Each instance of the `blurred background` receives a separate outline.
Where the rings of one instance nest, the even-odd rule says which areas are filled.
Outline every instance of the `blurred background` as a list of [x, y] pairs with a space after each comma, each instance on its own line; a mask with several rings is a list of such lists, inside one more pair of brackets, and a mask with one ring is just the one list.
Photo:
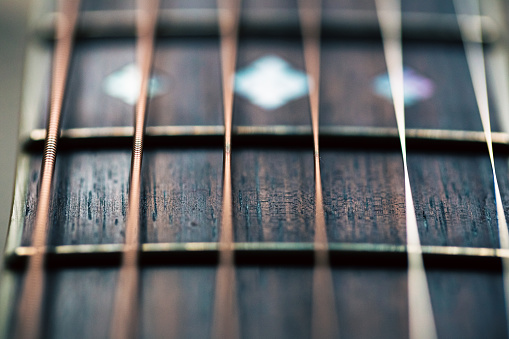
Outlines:
[[0, 0], [0, 242], [1, 246], [0, 257], [2, 253], [9, 222], [12, 199], [16, 155], [17, 149], [18, 119], [20, 108], [20, 99], [22, 80], [27, 28], [28, 0]]

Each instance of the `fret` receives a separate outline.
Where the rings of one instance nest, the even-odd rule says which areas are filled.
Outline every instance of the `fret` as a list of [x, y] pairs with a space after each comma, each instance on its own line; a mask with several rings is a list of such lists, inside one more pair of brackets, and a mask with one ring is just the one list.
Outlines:
[[[181, 9], [161, 9], [158, 28], [158, 37], [218, 37], [218, 31], [217, 10], [213, 9], [179, 8]], [[333, 8], [324, 12], [322, 23], [323, 37], [329, 39], [372, 39], [380, 36], [378, 24], [374, 11], [355, 9], [343, 9]], [[455, 14], [439, 14], [414, 11], [405, 13], [402, 23], [404, 39], [410, 41], [462, 42]], [[124, 10], [120, 12], [113, 10], [89, 10], [81, 14], [77, 35], [79, 39], [130, 38], [135, 36], [134, 18], [135, 14], [133, 10]], [[273, 36], [286, 37], [298, 37], [300, 33], [297, 14], [281, 8], [274, 8], [269, 11], [260, 8], [250, 10], [243, 14], [240, 28], [243, 37], [255, 36], [269, 37]], [[54, 14], [48, 14], [38, 20], [34, 27], [35, 35], [44, 40], [53, 40], [53, 30]], [[490, 17], [483, 17], [483, 41], [489, 44], [496, 42], [500, 36], [500, 29]], [[115, 16], [115, 20], [110, 19]]]
[[[320, 143], [323, 148], [332, 149], [337, 148], [393, 149], [399, 147], [399, 141], [396, 128], [333, 126], [320, 126]], [[233, 126], [231, 135], [239, 147], [260, 148], [303, 147], [311, 145], [311, 126], [299, 126], [273, 125], [271, 126]], [[484, 132], [452, 130], [418, 129], [405, 129], [408, 147], [412, 150], [431, 150], [438, 153], [451, 151], [462, 152], [466, 149], [470, 152], [486, 152]], [[147, 126], [146, 131], [146, 147], [151, 148], [158, 147], [162, 148], [171, 146], [207, 148], [212, 147], [222, 147], [224, 131], [224, 126]], [[129, 147], [132, 136], [132, 127], [106, 127], [104, 128], [79, 128], [62, 130], [60, 141], [61, 147], [65, 150], [73, 150], [103, 148], [106, 143], [109, 149]], [[41, 129], [34, 129], [23, 144], [25, 151], [32, 153], [38, 152], [42, 149], [45, 131]], [[509, 134], [502, 132], [492, 132], [492, 138], [493, 146], [498, 155], [508, 153]]]
[[[233, 247], [236, 265], [241, 266], [291, 266], [312, 267], [314, 263], [315, 247], [310, 243], [245, 242], [234, 242]], [[506, 249], [470, 247], [438, 246], [429, 246], [423, 245], [422, 250], [425, 266], [429, 269], [447, 269], [500, 272], [502, 259], [509, 257], [509, 253]], [[403, 268], [407, 267], [407, 246], [397, 245], [362, 243], [329, 243], [327, 249], [332, 267]], [[217, 265], [220, 247], [218, 243], [204, 242], [205, 243], [194, 242], [190, 243], [144, 243], [140, 248], [140, 266], [178, 267], [184, 265]], [[47, 264], [50, 268], [81, 267], [113, 267], [120, 266], [124, 244], [103, 244], [101, 245], [68, 245], [47, 247]], [[28, 259], [34, 255], [34, 247], [18, 247], [7, 254], [7, 265], [11, 270], [25, 270]]]

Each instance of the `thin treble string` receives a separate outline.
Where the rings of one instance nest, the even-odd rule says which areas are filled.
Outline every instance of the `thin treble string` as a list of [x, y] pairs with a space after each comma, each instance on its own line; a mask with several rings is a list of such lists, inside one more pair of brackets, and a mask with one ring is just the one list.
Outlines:
[[[490, 119], [490, 112], [488, 96], [486, 72], [482, 34], [482, 22], [480, 14], [479, 2], [476, 0], [455, 0], [454, 2], [461, 34], [474, 91], [488, 149], [494, 183], [497, 216], [500, 244], [500, 248], [505, 249], [509, 249], [509, 232], [496, 173], [492, 140], [492, 135]], [[504, 291], [506, 298], [505, 303], [507, 322], [509, 325], [509, 301], [506, 299], [509, 294], [509, 258], [503, 258], [503, 271]]]
[[74, 37], [80, 4], [80, 0], [59, 0], [59, 13], [56, 25], [56, 43], [52, 61], [51, 102], [43, 156], [43, 162], [41, 168], [41, 177], [38, 202], [35, 222], [32, 235], [32, 245], [35, 250], [34, 255], [29, 260], [28, 267], [22, 291], [15, 336], [19, 338], [35, 339], [39, 336], [41, 328], [41, 315], [45, 282], [44, 277], [45, 254], [49, 227], [49, 218], [53, 176], [55, 166], [63, 102], [67, 80], [68, 70], [72, 54]]
[[129, 189], [129, 200], [125, 236], [126, 237], [122, 260], [122, 264], [120, 268], [113, 312], [113, 319], [110, 332], [112, 338], [119, 339], [132, 338], [136, 337], [138, 313], [138, 302], [139, 280], [137, 263], [139, 250], [139, 221], [141, 178], [141, 170], [143, 151], [143, 144], [148, 96], [149, 81], [152, 64], [158, 7], [158, 0], [138, 0], [136, 53], [137, 63], [141, 76], [140, 91], [135, 109], [134, 139], [133, 143]]
[[437, 337], [427, 280], [423, 262], [421, 247], [408, 172], [405, 127], [404, 86], [401, 17], [401, 5], [400, 0], [376, 0], [377, 13], [381, 30], [384, 51], [388, 72], [402, 153], [405, 181], [406, 230], [407, 236], [408, 266], [409, 332], [411, 339], [433, 339]]
[[234, 339], [239, 337], [239, 323], [237, 310], [233, 244], [234, 240], [232, 206], [231, 167], [231, 143], [233, 108], [233, 96], [234, 76], [236, 64], [238, 37], [238, 30], [240, 10], [240, 0], [218, 0], [221, 58], [222, 81], [224, 118], [224, 152], [222, 217], [219, 244], [219, 263], [216, 278], [216, 284], [212, 338], [221, 338]]
[[299, 8], [303, 39], [305, 66], [309, 77], [308, 82], [311, 118], [312, 124], [314, 151], [315, 188], [315, 237], [314, 241], [315, 251], [315, 264], [313, 276], [312, 333], [312, 338], [339, 338], [339, 331], [337, 321], [337, 313], [334, 301], [334, 291], [328, 253], [328, 244], [324, 214], [319, 152], [319, 95], [320, 73], [320, 48], [321, 26], [321, 1], [305, 0], [300, 0]]

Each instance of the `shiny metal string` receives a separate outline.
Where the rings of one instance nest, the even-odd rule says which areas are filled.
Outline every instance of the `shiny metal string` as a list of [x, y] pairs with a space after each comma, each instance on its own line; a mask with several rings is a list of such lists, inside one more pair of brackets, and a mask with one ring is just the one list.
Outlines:
[[143, 146], [148, 98], [149, 82], [151, 73], [158, 8], [159, 4], [158, 0], [138, 0], [137, 25], [136, 60], [141, 76], [140, 91], [135, 109], [134, 138], [133, 143], [129, 189], [129, 197], [125, 235], [125, 245], [122, 256], [122, 262], [119, 272], [110, 333], [111, 338], [118, 339], [135, 338], [137, 332], [138, 312], [139, 276], [138, 270], [140, 201], [141, 179], [141, 171], [143, 152]]
[[404, 87], [401, 18], [401, 5], [400, 0], [376, 0], [377, 13], [382, 34], [383, 46], [388, 73], [402, 153], [405, 181], [405, 197], [408, 264], [408, 295], [409, 317], [409, 333], [411, 339], [433, 339], [437, 338], [436, 330], [425, 269], [423, 263], [422, 252], [408, 172], [405, 127]]
[[237, 308], [235, 267], [234, 266], [234, 252], [233, 248], [234, 240], [232, 205], [231, 160], [231, 145], [233, 110], [233, 91], [237, 52], [240, 6], [240, 0], [218, 0], [218, 8], [220, 36], [221, 63], [224, 117], [224, 149], [222, 215], [219, 244], [219, 262], [216, 277], [216, 284], [212, 333], [212, 337], [218, 339], [232, 339], [239, 338], [239, 322]]
[[[496, 172], [493, 147], [493, 141], [491, 128], [489, 103], [487, 86], [486, 69], [482, 33], [482, 23], [480, 13], [480, 5], [478, 0], [455, 0], [454, 4], [462, 37], [465, 53], [477, 104], [482, 124], [488, 150], [493, 177], [497, 217], [498, 231], [501, 249], [509, 249], [509, 233]], [[509, 302], [507, 298], [509, 294], [509, 258], [502, 258], [503, 270], [503, 280], [505, 299], [505, 307], [507, 324], [509, 324]]]
[[339, 338], [338, 318], [335, 304], [334, 291], [328, 251], [328, 242], [325, 221], [321, 180], [319, 145], [319, 96], [320, 74], [320, 49], [321, 27], [321, 1], [307, 0], [300, 0], [299, 5], [300, 18], [302, 30], [305, 65], [308, 76], [308, 85], [312, 126], [315, 180], [315, 234], [314, 243], [315, 265], [313, 273], [312, 310], [312, 338]]

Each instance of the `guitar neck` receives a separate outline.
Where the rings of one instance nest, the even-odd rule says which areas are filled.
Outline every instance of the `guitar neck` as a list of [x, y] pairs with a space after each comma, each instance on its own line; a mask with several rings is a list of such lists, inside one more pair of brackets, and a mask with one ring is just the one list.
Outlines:
[[[498, 338], [507, 337], [507, 226], [505, 219], [509, 183], [508, 62], [504, 2], [494, 0], [478, 5], [477, 1], [289, 1], [157, 1], [145, 3], [83, 0], [78, 11], [44, 2], [35, 12], [33, 39], [28, 51], [21, 126], [21, 146], [2, 286], [1, 326], [5, 337], [123, 337], [362, 338]], [[56, 151], [56, 164], [51, 163], [53, 147]]]

